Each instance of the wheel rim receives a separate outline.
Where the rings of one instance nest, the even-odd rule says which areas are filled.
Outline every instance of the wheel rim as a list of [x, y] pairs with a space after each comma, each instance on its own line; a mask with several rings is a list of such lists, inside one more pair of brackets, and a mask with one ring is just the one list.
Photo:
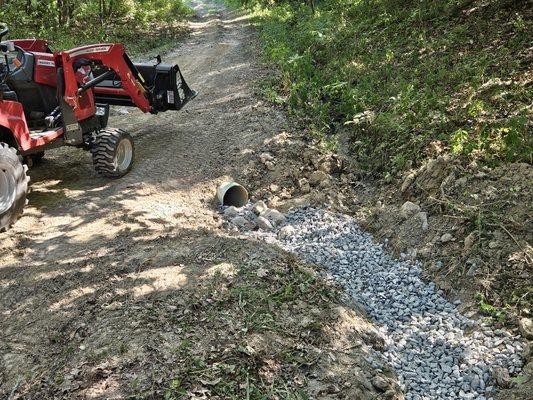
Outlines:
[[15, 179], [13, 174], [10, 170], [0, 167], [0, 214], [4, 213], [11, 208], [15, 200], [16, 192], [16, 188]]
[[122, 139], [118, 144], [114, 162], [116, 170], [122, 171], [127, 170], [132, 160], [133, 148], [131, 142], [127, 139]]

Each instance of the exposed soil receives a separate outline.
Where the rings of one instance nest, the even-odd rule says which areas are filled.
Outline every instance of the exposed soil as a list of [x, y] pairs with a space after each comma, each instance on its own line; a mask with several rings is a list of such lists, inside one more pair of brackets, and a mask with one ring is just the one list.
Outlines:
[[[440, 161], [434, 175], [426, 166], [408, 178], [405, 187], [363, 180], [358, 167], [291, 129], [282, 111], [274, 109], [254, 95], [254, 84], [270, 72], [259, 64], [253, 31], [246, 16], [207, 2], [197, 3], [198, 19], [190, 23], [191, 35], [164, 61], [179, 63], [187, 82], [201, 94], [182, 111], [153, 116], [131, 109], [116, 109], [109, 125], [130, 130], [136, 142], [136, 165], [128, 176], [112, 181], [95, 176], [89, 153], [66, 147], [47, 153], [45, 163], [30, 170], [33, 185], [25, 215], [8, 233], [0, 233], [0, 397], [17, 398], [224, 398], [303, 398], [303, 392], [314, 398], [399, 398], [394, 375], [372, 353], [383, 345], [378, 334], [359, 311], [341, 301], [338, 291], [311, 269], [276, 248], [226, 232], [213, 195], [218, 184], [230, 178], [244, 182], [254, 197], [281, 209], [304, 204], [331, 204], [335, 209], [352, 214], [380, 240], [388, 240], [394, 250], [425, 261], [428, 275], [453, 297], [461, 297], [472, 316], [481, 311], [471, 297], [479, 290], [497, 310], [484, 310], [497, 322], [502, 309], [511, 323], [521, 316], [530, 316], [531, 274], [531, 165], [518, 164], [493, 170], [464, 169], [454, 160]], [[418, 219], [404, 218], [399, 209], [406, 199], [418, 204], [428, 217], [428, 230], [422, 230]], [[317, 170], [326, 175], [307, 191], [306, 181]], [[374, 388], [371, 383], [376, 374], [387, 382], [388, 388]], [[527, 398], [527, 390], [517, 387], [516, 399]], [[465, 250], [465, 238], [473, 232], [472, 243]], [[452, 236], [448, 242], [440, 240], [445, 232]], [[510, 393], [502, 392], [502, 398], [512, 398]]]
[[[278, 134], [287, 126], [283, 114], [265, 104], [254, 95], [253, 83], [267, 73], [257, 61], [253, 34], [246, 17], [210, 3], [198, 3], [199, 18], [191, 23], [191, 34], [177, 50], [164, 58], [166, 62], [178, 62], [190, 86], [201, 93], [183, 112], [147, 116], [136, 110], [117, 109], [109, 124], [131, 131], [136, 143], [136, 162], [133, 171], [118, 181], [96, 177], [89, 154], [69, 147], [47, 152], [44, 164], [29, 170], [33, 184], [26, 213], [10, 231], [0, 235], [0, 397], [15, 398], [212, 398], [300, 398], [304, 392], [316, 398], [396, 398], [397, 388], [393, 374], [370, 351], [382, 347], [377, 332], [360, 314], [340, 304], [338, 292], [326, 281], [278, 249], [227, 233], [222, 227], [213, 194], [217, 185], [228, 178], [241, 179], [264, 140]], [[379, 374], [381, 386], [377, 390], [370, 381]]]

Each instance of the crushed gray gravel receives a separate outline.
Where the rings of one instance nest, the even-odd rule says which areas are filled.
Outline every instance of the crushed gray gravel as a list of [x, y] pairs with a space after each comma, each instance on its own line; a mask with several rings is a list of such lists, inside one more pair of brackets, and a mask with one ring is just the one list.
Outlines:
[[[353, 218], [318, 209], [305, 208], [288, 211], [284, 225], [273, 230], [248, 230], [249, 234], [280, 246], [286, 250], [297, 254], [307, 261], [325, 267], [329, 273], [365, 310], [378, 326], [386, 344], [386, 349], [383, 353], [386, 362], [396, 370], [407, 400], [452, 399], [491, 399], [497, 390], [497, 381], [507, 379], [501, 374], [514, 376], [518, 374], [523, 364], [521, 356], [524, 346], [522, 339], [504, 330], [496, 329], [462, 315], [457, 308], [460, 302], [450, 303], [435, 285], [422, 279], [420, 265], [408, 259], [393, 259], [385, 250], [383, 245], [375, 243], [372, 236], [361, 229]], [[239, 214], [248, 218], [254, 218], [251, 205], [240, 209]]]

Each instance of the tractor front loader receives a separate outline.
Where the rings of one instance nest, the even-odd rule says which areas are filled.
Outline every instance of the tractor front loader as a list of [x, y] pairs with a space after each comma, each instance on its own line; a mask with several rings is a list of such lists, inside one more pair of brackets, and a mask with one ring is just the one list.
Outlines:
[[126, 174], [132, 167], [134, 155], [134, 145], [131, 135], [124, 130], [107, 127], [110, 105], [132, 106], [153, 114], [170, 110], [179, 110], [197, 94], [187, 86], [177, 65], [162, 64], [159, 55], [155, 63], [133, 63], [126, 54], [122, 44], [94, 44], [66, 51], [52, 52], [44, 40], [29, 39], [1, 41], [8, 32], [7, 26], [0, 26], [0, 48], [3, 58], [0, 62], [0, 231], [9, 228], [20, 216], [26, 203], [28, 184], [27, 167], [41, 161], [45, 151], [62, 146], [70, 146], [82, 148], [91, 152], [96, 173], [106, 177], [117, 178]]

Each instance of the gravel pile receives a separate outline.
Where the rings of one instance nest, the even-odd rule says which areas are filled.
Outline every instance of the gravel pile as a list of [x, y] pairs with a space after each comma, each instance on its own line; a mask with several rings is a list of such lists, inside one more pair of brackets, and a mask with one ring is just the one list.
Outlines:
[[[395, 260], [386, 254], [382, 245], [375, 244], [371, 235], [362, 231], [352, 218], [310, 208], [292, 210], [287, 214], [283, 225], [272, 229], [249, 231], [253, 235], [297, 254], [307, 261], [326, 267], [339, 284], [360, 304], [379, 326], [387, 347], [383, 355], [396, 371], [407, 400], [436, 399], [490, 399], [499, 387], [510, 385], [509, 375], [517, 375], [523, 364], [521, 355], [524, 345], [519, 336], [513, 336], [506, 331], [497, 330], [469, 319], [458, 312], [456, 303], [449, 303], [434, 283], [427, 283], [422, 280], [420, 266], [409, 260]], [[238, 212], [249, 219], [254, 219], [251, 205]]]

